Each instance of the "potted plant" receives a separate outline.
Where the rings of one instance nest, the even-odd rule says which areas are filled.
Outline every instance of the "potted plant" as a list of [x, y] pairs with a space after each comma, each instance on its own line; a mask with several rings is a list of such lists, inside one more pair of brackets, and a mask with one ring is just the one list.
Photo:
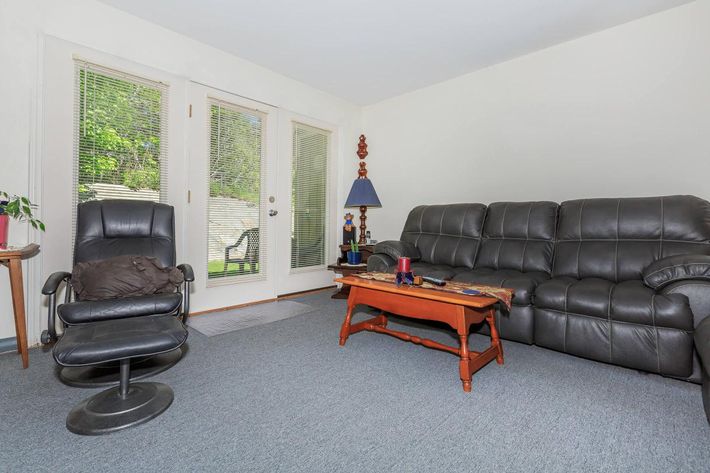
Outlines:
[[350, 244], [350, 249], [347, 253], [348, 264], [353, 265], [357, 265], [361, 264], [362, 260], [362, 254], [359, 250], [359, 246], [358, 243], [351, 239]]
[[44, 231], [45, 227], [44, 223], [34, 217], [33, 211], [37, 206], [31, 203], [28, 198], [22, 196], [12, 195], [0, 190], [0, 248], [6, 248], [8, 240], [9, 220], [11, 218], [21, 221], [27, 221], [36, 229]]

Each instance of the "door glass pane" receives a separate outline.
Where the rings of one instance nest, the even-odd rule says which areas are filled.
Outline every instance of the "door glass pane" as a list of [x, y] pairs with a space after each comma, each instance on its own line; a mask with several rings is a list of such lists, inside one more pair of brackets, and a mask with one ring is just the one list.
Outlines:
[[209, 111], [209, 147], [208, 250], [208, 279], [238, 277], [240, 281], [264, 278], [265, 253], [258, 250], [263, 249], [266, 236], [262, 224], [263, 220], [262, 197], [263, 125], [264, 117], [261, 113], [218, 101], [211, 101]]
[[294, 269], [324, 266], [325, 262], [327, 207], [327, 187], [329, 138], [330, 132], [298, 123], [294, 123], [293, 134], [291, 222], [291, 268]]

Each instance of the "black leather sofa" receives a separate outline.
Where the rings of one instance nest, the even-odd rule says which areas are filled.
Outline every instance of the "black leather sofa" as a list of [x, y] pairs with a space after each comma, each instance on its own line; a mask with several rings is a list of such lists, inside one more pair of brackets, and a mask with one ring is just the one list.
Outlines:
[[[701, 366], [693, 346], [694, 330], [710, 311], [710, 203], [694, 196], [667, 196], [663, 197], [571, 200], [559, 204], [552, 202], [505, 202], [418, 206], [409, 213], [400, 240], [377, 243], [368, 262], [368, 271], [394, 272], [397, 256], [410, 256], [415, 274], [508, 287], [515, 290], [511, 312], [499, 310], [496, 316], [502, 338], [537, 345], [596, 360], [696, 382], [701, 382]], [[710, 361], [705, 354], [706, 371]]]

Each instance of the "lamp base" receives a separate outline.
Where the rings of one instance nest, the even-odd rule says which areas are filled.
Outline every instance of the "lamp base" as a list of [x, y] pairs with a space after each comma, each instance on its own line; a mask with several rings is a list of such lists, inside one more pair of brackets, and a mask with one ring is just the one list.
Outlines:
[[367, 206], [361, 206], [360, 209], [361, 214], [360, 217], [360, 234], [358, 243], [361, 245], [366, 245], [366, 221], [367, 219], [366, 214], [367, 210]]

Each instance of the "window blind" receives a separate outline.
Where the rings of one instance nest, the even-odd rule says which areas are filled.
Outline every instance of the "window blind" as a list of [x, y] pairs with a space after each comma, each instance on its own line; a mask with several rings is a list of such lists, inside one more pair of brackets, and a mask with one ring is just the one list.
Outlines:
[[167, 85], [83, 61], [75, 60], [75, 73], [74, 215], [76, 219], [76, 204], [85, 201], [117, 198], [158, 201], [165, 202], [167, 189], [167, 151], [168, 147], [167, 126]]
[[330, 132], [303, 124], [294, 121], [293, 128], [292, 184], [291, 229], [291, 269], [323, 267], [325, 263], [327, 209], [328, 163]]
[[256, 280], [265, 278], [267, 252], [259, 250], [267, 248], [266, 215], [265, 180], [267, 169], [264, 159], [264, 132], [265, 114], [215, 99], [209, 99], [208, 130], [209, 137], [208, 210], [208, 278], [214, 282], [221, 280], [227, 282]]

